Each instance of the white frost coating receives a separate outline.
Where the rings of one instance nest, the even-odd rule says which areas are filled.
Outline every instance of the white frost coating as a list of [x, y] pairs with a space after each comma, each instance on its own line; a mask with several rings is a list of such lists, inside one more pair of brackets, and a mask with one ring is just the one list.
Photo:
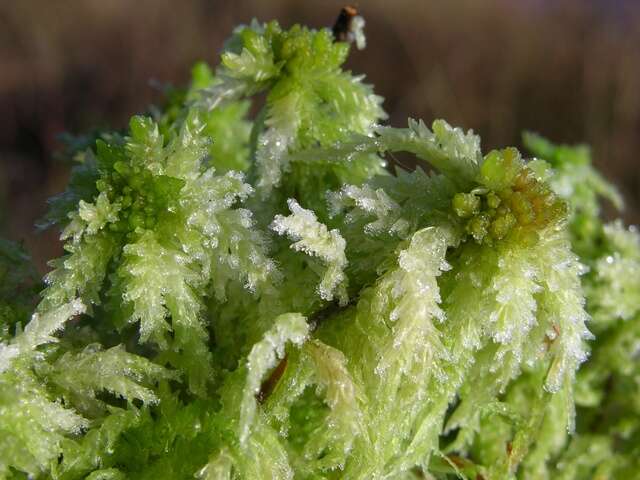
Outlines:
[[[457, 127], [453, 127], [443, 120], [435, 120], [432, 126], [433, 131], [440, 147], [446, 155], [458, 162], [478, 165], [481, 161], [482, 157], [480, 145], [480, 137], [474, 134], [472, 129], [465, 133], [463, 130]], [[423, 122], [417, 123], [414, 121], [410, 123], [410, 127], [416, 131], [426, 129]]]
[[347, 367], [347, 360], [341, 351], [327, 345], [318, 340], [307, 343], [304, 347], [312, 362], [318, 389], [324, 394], [325, 402], [331, 410], [326, 420], [326, 427], [313, 436], [305, 447], [304, 457], [308, 459], [323, 457], [319, 460], [325, 468], [331, 468], [335, 465], [342, 465], [346, 457], [353, 447], [356, 437], [366, 434], [363, 415], [358, 402], [357, 388]]
[[[241, 208], [236, 205], [253, 193], [253, 187], [244, 181], [244, 174], [232, 171], [218, 177], [212, 167], [190, 182], [182, 190], [180, 203], [186, 217], [188, 226], [200, 232], [204, 237], [201, 242], [193, 242], [191, 232], [187, 232], [184, 250], [188, 255], [200, 258], [205, 278], [215, 275], [216, 296], [221, 299], [225, 297], [225, 286], [229, 278], [236, 278], [246, 284], [248, 289], [253, 291], [269, 277], [276, 273], [275, 264], [265, 255], [264, 240], [259, 232], [253, 228], [254, 223], [251, 211]], [[209, 248], [202, 249], [203, 245]]]
[[399, 268], [392, 270], [384, 280], [385, 288], [389, 289], [395, 305], [389, 315], [394, 335], [386, 347], [376, 368], [378, 374], [393, 370], [411, 376], [423, 371], [422, 368], [430, 368], [438, 377], [443, 375], [434, 361], [439, 358], [447, 358], [447, 353], [440, 341], [440, 335], [432, 321], [443, 322], [446, 316], [439, 306], [441, 300], [437, 279], [442, 272], [451, 269], [445, 258], [447, 248], [453, 238], [446, 230], [429, 227], [415, 233], [408, 248], [400, 252], [398, 260]]
[[199, 98], [195, 101], [195, 106], [211, 111], [223, 105], [240, 97], [248, 91], [251, 85], [246, 80], [223, 76], [221, 82], [199, 91]]
[[87, 223], [86, 234], [94, 234], [101, 229], [108, 223], [117, 221], [119, 212], [121, 208], [120, 203], [110, 203], [106, 192], [101, 192], [98, 196], [94, 204], [85, 202], [81, 200], [79, 203], [79, 216]]
[[287, 131], [282, 131], [272, 128], [260, 137], [256, 154], [256, 162], [259, 174], [259, 179], [257, 183], [258, 189], [263, 198], [267, 196], [273, 188], [279, 185], [283, 170], [286, 169], [288, 163], [286, 155], [292, 135], [292, 133]]
[[472, 184], [478, 172], [482, 159], [480, 147], [480, 138], [470, 130], [466, 133], [459, 128], [452, 127], [443, 120], [437, 120], [432, 123], [432, 131], [428, 129], [422, 120], [418, 121], [409, 118], [409, 124], [407, 129], [399, 129], [387, 127], [379, 127], [377, 132], [380, 136], [378, 142], [382, 150], [397, 151], [405, 151], [413, 153], [430, 164], [465, 188]]
[[215, 215], [224, 210], [232, 208], [237, 202], [245, 200], [253, 191], [252, 187], [244, 181], [244, 177], [242, 173], [231, 171], [222, 176], [216, 175], [215, 170], [210, 168], [188, 184], [183, 190], [180, 202], [183, 208], [191, 212], [188, 221], [189, 225], [196, 227], [206, 232], [219, 233], [219, 227], [215, 221]]
[[366, 46], [366, 38], [364, 33], [365, 21], [362, 16], [355, 16], [351, 21], [351, 31], [357, 50], [363, 50]]
[[604, 226], [605, 238], [611, 253], [598, 259], [594, 265], [595, 280], [586, 286], [591, 309], [594, 315], [594, 320], [601, 323], [606, 322], [611, 318], [620, 318], [624, 320], [631, 320], [640, 310], [640, 280], [636, 272], [640, 271], [640, 237], [635, 229], [624, 227], [622, 223], [618, 221]]
[[277, 317], [273, 327], [267, 332], [262, 340], [254, 345], [247, 358], [247, 377], [240, 409], [239, 434], [241, 445], [245, 445], [250, 434], [257, 406], [255, 397], [259, 392], [263, 377], [271, 368], [275, 367], [278, 360], [284, 356], [284, 349], [287, 341], [299, 346], [305, 341], [308, 335], [308, 327], [305, 317], [297, 313], [288, 313]]
[[68, 216], [70, 221], [64, 229], [60, 237], [61, 240], [71, 239], [73, 244], [79, 243], [83, 235], [94, 235], [108, 224], [118, 221], [118, 214], [121, 209], [120, 203], [110, 203], [107, 193], [103, 192], [96, 198], [95, 203], [86, 202], [82, 200], [79, 201], [78, 211], [70, 212]]
[[0, 346], [0, 373], [2, 373], [8, 369], [13, 359], [20, 354], [20, 348], [14, 344], [10, 344], [2, 343]]
[[[584, 298], [579, 278], [585, 269], [572, 251], [565, 231], [551, 232], [543, 238], [532, 255], [538, 262], [537, 267], [541, 272], [542, 285], [544, 289], [540, 295], [539, 304], [539, 321], [557, 331], [549, 347], [552, 358], [545, 385], [546, 389], [551, 392], [559, 391], [564, 382], [572, 384], [578, 365], [588, 358], [584, 340], [593, 337], [586, 326], [589, 317], [584, 308]], [[571, 417], [569, 429], [573, 428]]]
[[[61, 402], [50, 399], [50, 393], [33, 371], [32, 366], [23, 364], [5, 374], [0, 376], [0, 426], [2, 426], [2, 460], [0, 460], [0, 478], [5, 478], [10, 466], [16, 465], [13, 461], [21, 458], [28, 459], [29, 463], [24, 464], [25, 478], [39, 478], [43, 475], [53, 478], [45, 473], [46, 467], [61, 454], [60, 444], [65, 433], [77, 435], [91, 423], [77, 414], [73, 409], [65, 407]], [[30, 456], [21, 455], [21, 450]]]
[[95, 392], [108, 391], [121, 398], [130, 400], [137, 399], [147, 404], [157, 404], [159, 400], [152, 389], [145, 386], [152, 384], [157, 380], [176, 378], [175, 373], [140, 356], [129, 353], [120, 345], [105, 350], [98, 344], [90, 344], [82, 352], [76, 353], [67, 352], [56, 361], [50, 374], [50, 381], [67, 391], [73, 392], [76, 398], [85, 398], [87, 402], [95, 401]]
[[289, 148], [295, 140], [300, 123], [299, 104], [299, 97], [297, 93], [291, 93], [272, 104], [269, 113], [269, 117], [265, 123], [267, 129], [259, 136], [255, 157], [258, 178], [256, 183], [258, 192], [261, 197], [265, 198], [271, 193], [272, 189], [279, 186], [283, 171], [287, 169], [289, 161], [288, 154]]
[[[539, 273], [532, 264], [528, 250], [519, 248], [503, 248], [498, 263], [498, 271], [490, 283], [490, 294], [493, 298], [492, 308], [486, 328], [493, 341], [500, 345], [496, 352], [495, 361], [491, 371], [496, 371], [509, 365], [507, 376], [504, 381], [517, 374], [528, 342], [530, 342], [529, 335], [537, 322], [536, 318], [537, 304], [535, 295], [543, 289], [538, 282]], [[513, 361], [505, 362], [504, 356], [511, 353]]]
[[385, 233], [402, 238], [408, 233], [411, 224], [402, 217], [402, 209], [382, 188], [374, 189], [367, 185], [361, 187], [350, 185], [345, 185], [340, 192], [329, 194], [328, 198], [331, 215], [336, 215], [344, 210], [349, 209], [345, 216], [346, 223], [352, 223], [361, 218], [368, 220], [371, 216], [376, 219], [364, 225], [364, 232], [369, 235], [379, 235]]
[[37, 312], [33, 314], [31, 320], [26, 326], [24, 332], [15, 340], [21, 350], [25, 351], [33, 349], [40, 345], [58, 341], [52, 335], [56, 332], [62, 329], [65, 323], [74, 316], [85, 312], [86, 308], [80, 299], [77, 298], [68, 303], [42, 314]]
[[288, 199], [288, 205], [292, 215], [287, 216], [277, 215], [271, 225], [272, 229], [280, 235], [286, 235], [296, 242], [291, 245], [292, 249], [317, 257], [323, 261], [327, 268], [318, 287], [320, 297], [330, 302], [336, 294], [341, 304], [346, 304], [348, 300], [346, 289], [347, 279], [344, 272], [347, 262], [345, 251], [346, 243], [337, 229], [328, 230], [326, 226], [318, 221], [314, 213], [301, 207], [294, 199]]
[[[358, 367], [369, 403], [366, 409], [367, 432], [370, 436], [373, 450], [381, 455], [395, 455], [417, 438], [426, 402], [439, 401], [432, 387], [436, 385], [446, 385], [448, 372], [443, 368], [450, 358], [440, 330], [446, 326], [444, 313], [440, 306], [438, 279], [442, 272], [450, 268], [446, 260], [447, 248], [457, 242], [456, 233], [440, 227], [427, 227], [416, 232], [398, 256], [398, 265], [384, 273], [359, 301], [354, 324], [366, 339], [364, 348], [357, 345], [348, 346], [355, 351], [348, 356]], [[430, 439], [422, 439], [416, 447], [423, 455], [434, 447]], [[414, 464], [393, 469], [394, 473], [411, 468]], [[395, 443], [399, 437], [404, 439], [402, 444]]]

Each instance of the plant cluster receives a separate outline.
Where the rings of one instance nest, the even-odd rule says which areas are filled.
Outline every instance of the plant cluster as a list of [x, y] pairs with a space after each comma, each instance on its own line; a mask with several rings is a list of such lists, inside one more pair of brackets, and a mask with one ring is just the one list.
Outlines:
[[[75, 164], [67, 191], [52, 199], [44, 225], [61, 227], [66, 254], [53, 262], [38, 300], [39, 284], [24, 252], [9, 242], [0, 243], [0, 478], [109, 479], [385, 479], [630, 478], [640, 470], [640, 238], [635, 230], [600, 220], [599, 196], [621, 204], [618, 194], [592, 168], [587, 148], [554, 145], [531, 133], [524, 140], [535, 159], [527, 160], [514, 147], [482, 153], [478, 137], [437, 119], [429, 129], [423, 122], [410, 120], [407, 128], [385, 127], [381, 100], [361, 78], [341, 69], [351, 47], [334, 39], [330, 31], [256, 23], [238, 28], [227, 42], [216, 70], [198, 63], [189, 89], [170, 91], [166, 108], [133, 118], [125, 132], [100, 132], [70, 148]], [[413, 153], [419, 165], [413, 172], [385, 169], [387, 156], [397, 152]]]

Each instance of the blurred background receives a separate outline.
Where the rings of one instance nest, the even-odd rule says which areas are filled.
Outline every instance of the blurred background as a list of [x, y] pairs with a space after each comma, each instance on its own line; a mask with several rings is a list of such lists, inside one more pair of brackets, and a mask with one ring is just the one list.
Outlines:
[[[404, 127], [408, 116], [421, 117], [428, 123], [440, 117], [459, 127], [472, 128], [482, 136], [484, 149], [520, 144], [520, 132], [530, 128], [557, 141], [590, 143], [598, 167], [619, 186], [627, 202], [626, 221], [640, 222], [640, 175], [638, 157], [640, 150], [640, 1], [634, 0], [363, 0], [356, 4], [366, 20], [367, 49], [352, 54], [348, 68], [365, 75], [385, 101], [390, 124]], [[33, 223], [46, 211], [45, 198], [64, 189], [70, 166], [53, 156], [60, 147], [58, 135], [63, 132], [80, 133], [99, 126], [123, 127], [131, 115], [143, 111], [163, 98], [153, 82], [181, 85], [188, 81], [191, 65], [199, 59], [215, 64], [223, 42], [236, 24], [249, 22], [253, 17], [263, 21], [277, 18], [283, 26], [301, 22], [317, 28], [332, 25], [344, 2], [329, 0], [218, 1], [214, 0], [0, 0], [0, 235], [24, 242], [42, 272], [46, 271], [46, 260], [62, 253], [56, 232], [35, 233]]]

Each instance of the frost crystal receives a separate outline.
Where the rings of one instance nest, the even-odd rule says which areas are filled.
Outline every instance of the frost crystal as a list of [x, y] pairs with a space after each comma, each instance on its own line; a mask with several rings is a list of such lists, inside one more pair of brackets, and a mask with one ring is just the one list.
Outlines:
[[278, 215], [274, 218], [271, 228], [281, 235], [287, 234], [294, 242], [290, 248], [319, 258], [326, 265], [326, 271], [323, 275], [318, 290], [321, 298], [328, 301], [332, 300], [335, 292], [342, 304], [346, 304], [348, 300], [346, 289], [347, 280], [344, 271], [347, 264], [345, 253], [345, 242], [337, 229], [329, 231], [326, 226], [318, 222], [316, 216], [312, 211], [304, 209], [293, 199], [289, 199], [287, 203], [292, 215], [285, 217]]
[[252, 347], [247, 359], [247, 377], [240, 409], [240, 432], [239, 437], [241, 443], [245, 443], [249, 435], [256, 409], [256, 402], [255, 397], [258, 393], [263, 376], [267, 371], [275, 366], [277, 360], [283, 358], [285, 342], [289, 342], [300, 345], [306, 338], [308, 331], [306, 320], [301, 315], [291, 314], [285, 314], [276, 319], [272, 330], [266, 334], [263, 340]]

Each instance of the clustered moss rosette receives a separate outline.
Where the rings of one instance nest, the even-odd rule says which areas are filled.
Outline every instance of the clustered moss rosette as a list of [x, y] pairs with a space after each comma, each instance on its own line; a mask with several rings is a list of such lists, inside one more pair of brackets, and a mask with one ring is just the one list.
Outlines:
[[[587, 149], [556, 146], [530, 134], [525, 142], [539, 159], [526, 161], [514, 147], [482, 154], [478, 137], [439, 120], [430, 128], [411, 119], [407, 128], [382, 127], [381, 99], [358, 77], [341, 69], [350, 46], [333, 40], [330, 31], [254, 23], [236, 29], [215, 72], [202, 63], [195, 67], [190, 89], [171, 91], [167, 107], [132, 119], [126, 132], [98, 133], [94, 145], [72, 153], [76, 162], [68, 190], [53, 199], [46, 223], [60, 225], [67, 255], [52, 262], [39, 303], [35, 307], [33, 275], [18, 247], [2, 243], [0, 308], [0, 478], [108, 479], [471, 478], [615, 478], [638, 471], [640, 423], [637, 346], [640, 330], [640, 241], [636, 231], [599, 221], [598, 194], [619, 202], [619, 197], [591, 167]], [[386, 153], [413, 153], [420, 166], [413, 172], [384, 170]]]

